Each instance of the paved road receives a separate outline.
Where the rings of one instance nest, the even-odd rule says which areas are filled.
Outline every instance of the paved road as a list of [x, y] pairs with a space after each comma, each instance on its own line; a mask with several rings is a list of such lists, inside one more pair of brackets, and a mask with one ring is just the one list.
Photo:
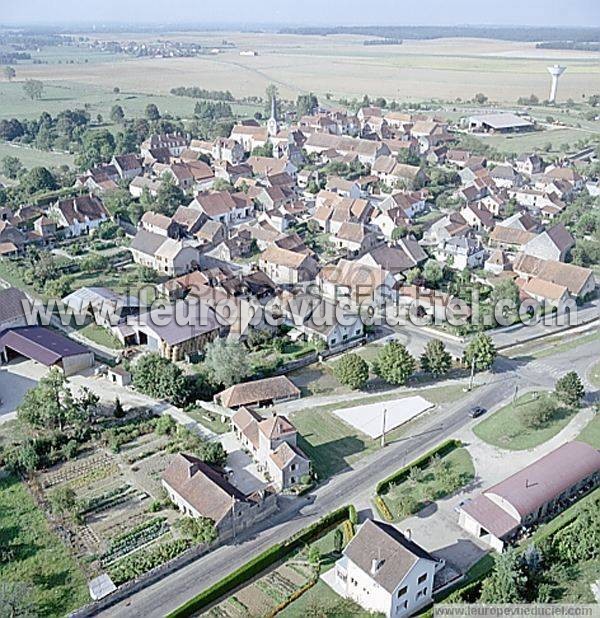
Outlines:
[[507, 402], [513, 397], [517, 382], [529, 387], [552, 388], [557, 377], [570, 370], [576, 370], [583, 376], [598, 357], [597, 342], [593, 342], [545, 359], [543, 365], [499, 358], [489, 380], [460, 402], [439, 409], [435, 415], [429, 415], [416, 424], [414, 433], [361, 460], [351, 468], [331, 479], [306, 498], [298, 500], [284, 500], [281, 512], [265, 524], [265, 528], [252, 531], [252, 535], [239, 537], [236, 544], [223, 546], [120, 603], [99, 614], [108, 618], [142, 615], [148, 618], [163, 616], [220, 579], [237, 567], [275, 543], [290, 537], [293, 533], [338, 507], [350, 503], [366, 505], [373, 494], [375, 483], [470, 423], [474, 423], [466, 413], [470, 406], [477, 404], [491, 410]]

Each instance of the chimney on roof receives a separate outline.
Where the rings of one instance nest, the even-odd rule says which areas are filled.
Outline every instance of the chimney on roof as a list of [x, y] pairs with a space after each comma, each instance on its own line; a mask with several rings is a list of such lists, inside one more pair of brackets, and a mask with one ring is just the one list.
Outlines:
[[374, 558], [373, 560], [372, 558], [371, 574], [374, 575], [379, 571], [383, 563], [384, 562], [380, 559]]

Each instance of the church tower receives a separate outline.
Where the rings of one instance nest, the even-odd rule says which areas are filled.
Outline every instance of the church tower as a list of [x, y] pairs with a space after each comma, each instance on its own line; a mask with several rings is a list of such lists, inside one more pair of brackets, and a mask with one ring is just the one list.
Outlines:
[[277, 117], [277, 112], [276, 97], [272, 95], [271, 104], [271, 115], [267, 123], [268, 136], [276, 136], [279, 130], [278, 122]]

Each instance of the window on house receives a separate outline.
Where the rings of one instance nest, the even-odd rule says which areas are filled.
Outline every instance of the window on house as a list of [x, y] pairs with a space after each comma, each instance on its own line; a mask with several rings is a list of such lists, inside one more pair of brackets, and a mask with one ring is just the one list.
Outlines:
[[421, 584], [426, 581], [427, 577], [427, 573], [423, 574], [418, 578], [418, 584]]
[[397, 594], [398, 598], [399, 598], [406, 594], [407, 592], [407, 586], [404, 586], [399, 590]]

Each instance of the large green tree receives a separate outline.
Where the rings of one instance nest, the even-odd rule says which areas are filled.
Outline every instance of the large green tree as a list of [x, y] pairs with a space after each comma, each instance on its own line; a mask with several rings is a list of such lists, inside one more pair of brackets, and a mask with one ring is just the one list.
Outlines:
[[428, 342], [420, 359], [421, 368], [426, 372], [436, 377], [447, 374], [452, 366], [452, 356], [447, 351], [445, 345], [441, 340], [433, 339]]
[[555, 387], [555, 393], [559, 400], [570, 406], [578, 406], [583, 398], [585, 394], [584, 386], [579, 376], [574, 370], [566, 374], [557, 381]]
[[176, 405], [184, 404], [188, 395], [188, 384], [185, 376], [180, 368], [174, 363], [156, 353], [152, 353], [142, 356], [133, 367], [133, 384], [140, 391], [154, 398], [165, 399]]
[[98, 403], [98, 398], [87, 389], [78, 397], [74, 396], [64, 375], [58, 368], [52, 368], [46, 376], [41, 379], [37, 386], [27, 392], [17, 411], [18, 419], [40, 433], [50, 430], [57, 430], [62, 431], [83, 426], [90, 418]]
[[23, 85], [23, 89], [26, 95], [32, 100], [37, 99], [41, 99], [43, 94], [44, 89], [44, 85], [42, 81], [30, 79], [25, 81]]
[[523, 574], [519, 557], [515, 549], [511, 549], [497, 556], [493, 572], [483, 583], [481, 598], [481, 603], [495, 604], [518, 603], [523, 601], [523, 595], [526, 578]]
[[206, 345], [205, 350], [204, 367], [207, 373], [209, 381], [216, 386], [222, 386], [226, 388], [242, 381], [250, 375], [251, 369], [249, 365], [247, 350], [238, 342], [220, 339], [216, 339]]
[[468, 344], [463, 356], [463, 362], [470, 367], [474, 360], [474, 366], [476, 370], [481, 371], [487, 370], [492, 366], [497, 354], [496, 348], [490, 336], [482, 332], [475, 335]]
[[313, 113], [313, 112], [319, 105], [318, 99], [314, 93], [311, 92], [307, 94], [302, 94], [298, 95], [296, 103], [296, 112], [299, 119], [302, 116], [309, 115]]
[[415, 359], [409, 353], [405, 346], [397, 341], [391, 341], [385, 345], [379, 353], [374, 363], [374, 369], [378, 376], [390, 384], [399, 385], [405, 384], [410, 377], [415, 372], [416, 363]]
[[345, 355], [334, 365], [334, 372], [336, 377], [341, 383], [353, 389], [361, 389], [366, 383], [369, 377], [369, 369], [368, 365], [364, 359], [355, 353], [350, 353]]
[[43, 191], [52, 191], [58, 188], [58, 185], [54, 176], [46, 167], [38, 166], [31, 169], [24, 177], [21, 182], [21, 186], [24, 191], [29, 194], [32, 194]]

